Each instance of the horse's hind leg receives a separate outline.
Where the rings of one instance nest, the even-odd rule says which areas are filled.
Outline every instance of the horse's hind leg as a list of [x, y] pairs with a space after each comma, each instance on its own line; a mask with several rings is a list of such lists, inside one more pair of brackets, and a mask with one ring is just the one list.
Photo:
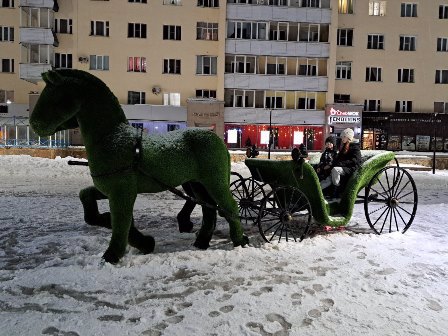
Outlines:
[[210, 185], [208, 189], [207, 188], [209, 194], [220, 207], [219, 213], [226, 219], [229, 224], [230, 237], [232, 241], [234, 246], [246, 246], [249, 242], [248, 237], [244, 235], [244, 231], [241, 225], [239, 215], [238, 206], [231, 194], [228, 186], [222, 185]]
[[84, 212], [84, 219], [86, 223], [90, 225], [99, 226], [107, 228], [111, 228], [111, 219], [110, 212], [106, 212], [102, 214], [99, 213], [97, 201], [108, 198], [103, 194], [94, 186], [90, 186], [80, 191], [79, 196], [81, 202], [83, 206]]
[[[192, 232], [193, 227], [193, 223], [191, 221], [191, 214], [196, 204], [195, 202], [188, 200], [187, 200], [184, 205], [180, 212], [178, 213], [177, 218], [179, 230], [179, 232]], [[194, 197], [194, 194], [191, 186], [190, 183], [186, 183], [182, 185], [182, 186], [186, 194], [190, 196], [190, 197]]]
[[[214, 232], [216, 225], [217, 216], [216, 209], [212, 207], [206, 205], [202, 205], [202, 211], [203, 217], [200, 229], [197, 236], [194, 246], [200, 249], [207, 249]], [[204, 187], [200, 184], [191, 182], [190, 185], [190, 191], [195, 197], [209, 205], [213, 205], [214, 203], [213, 199], [209, 195]]]
[[152, 253], [154, 249], [155, 245], [155, 242], [153, 237], [149, 235], [144, 235], [135, 227], [134, 223], [134, 219], [132, 217], [132, 221], [128, 236], [129, 244], [134, 247], [138, 249], [141, 253], [146, 254]]

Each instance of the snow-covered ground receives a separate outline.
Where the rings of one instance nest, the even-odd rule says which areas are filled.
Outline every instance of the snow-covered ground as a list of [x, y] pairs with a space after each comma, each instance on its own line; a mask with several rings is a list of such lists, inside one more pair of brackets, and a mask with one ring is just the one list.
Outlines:
[[[365, 233], [367, 227], [362, 206], [357, 206], [349, 226], [352, 230], [316, 236], [299, 243], [263, 244], [255, 230], [247, 229], [253, 246], [245, 248], [233, 248], [228, 238], [228, 225], [220, 218], [210, 250], [201, 251], [191, 247], [196, 235], [178, 233], [175, 216], [184, 202], [168, 192], [138, 197], [134, 214], [137, 226], [156, 238], [155, 254], [141, 255], [132, 247], [117, 266], [102, 263], [101, 257], [108, 245], [110, 230], [85, 225], [78, 195], [79, 189], [92, 183], [87, 167], [67, 165], [67, 159], [51, 160], [26, 156], [0, 156], [0, 335], [20, 335], [220, 335], [448, 335], [448, 172], [412, 172], [419, 191], [419, 203], [416, 220], [406, 234], [394, 233], [379, 236]], [[233, 164], [233, 169], [247, 176], [244, 164]], [[195, 209], [193, 220], [198, 228], [201, 219], [199, 209]], [[107, 210], [107, 202], [101, 202], [100, 209]]]

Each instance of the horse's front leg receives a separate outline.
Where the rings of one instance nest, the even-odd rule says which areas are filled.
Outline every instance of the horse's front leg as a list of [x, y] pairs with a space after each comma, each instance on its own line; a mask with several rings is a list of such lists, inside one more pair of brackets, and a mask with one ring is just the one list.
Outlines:
[[107, 228], [111, 228], [111, 221], [110, 212], [106, 212], [102, 214], [99, 213], [97, 201], [108, 198], [102, 193], [94, 186], [90, 186], [80, 191], [79, 196], [81, 202], [83, 206], [84, 212], [84, 219], [86, 223], [90, 225], [99, 226]]
[[109, 201], [111, 217], [112, 235], [108, 248], [103, 256], [106, 262], [114, 264], [118, 262], [120, 258], [124, 256], [128, 242], [129, 233], [133, 220], [133, 209], [137, 194], [135, 191], [130, 190], [129, 186], [124, 185], [123, 187], [115, 186], [109, 196]]

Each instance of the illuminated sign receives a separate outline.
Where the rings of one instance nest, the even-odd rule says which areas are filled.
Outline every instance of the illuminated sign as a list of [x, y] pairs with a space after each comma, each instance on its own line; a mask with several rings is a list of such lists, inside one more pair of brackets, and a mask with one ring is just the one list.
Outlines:
[[354, 124], [361, 123], [361, 117], [359, 116], [360, 112], [356, 111], [344, 111], [336, 110], [332, 107], [330, 110], [329, 120], [328, 124], [339, 124], [337, 123], [348, 124], [346, 123]]

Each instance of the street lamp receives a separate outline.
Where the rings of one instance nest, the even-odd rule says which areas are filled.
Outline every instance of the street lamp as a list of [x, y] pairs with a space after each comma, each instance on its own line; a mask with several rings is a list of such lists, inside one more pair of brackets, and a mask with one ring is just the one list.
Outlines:
[[437, 145], [436, 136], [436, 123], [437, 113], [434, 113], [433, 120], [433, 150], [432, 169], [432, 173], [435, 174], [436, 158], [436, 143]]
[[268, 159], [270, 159], [270, 156], [271, 146], [273, 142], [272, 125], [272, 109], [271, 107], [269, 114], [269, 135], [268, 152]]

